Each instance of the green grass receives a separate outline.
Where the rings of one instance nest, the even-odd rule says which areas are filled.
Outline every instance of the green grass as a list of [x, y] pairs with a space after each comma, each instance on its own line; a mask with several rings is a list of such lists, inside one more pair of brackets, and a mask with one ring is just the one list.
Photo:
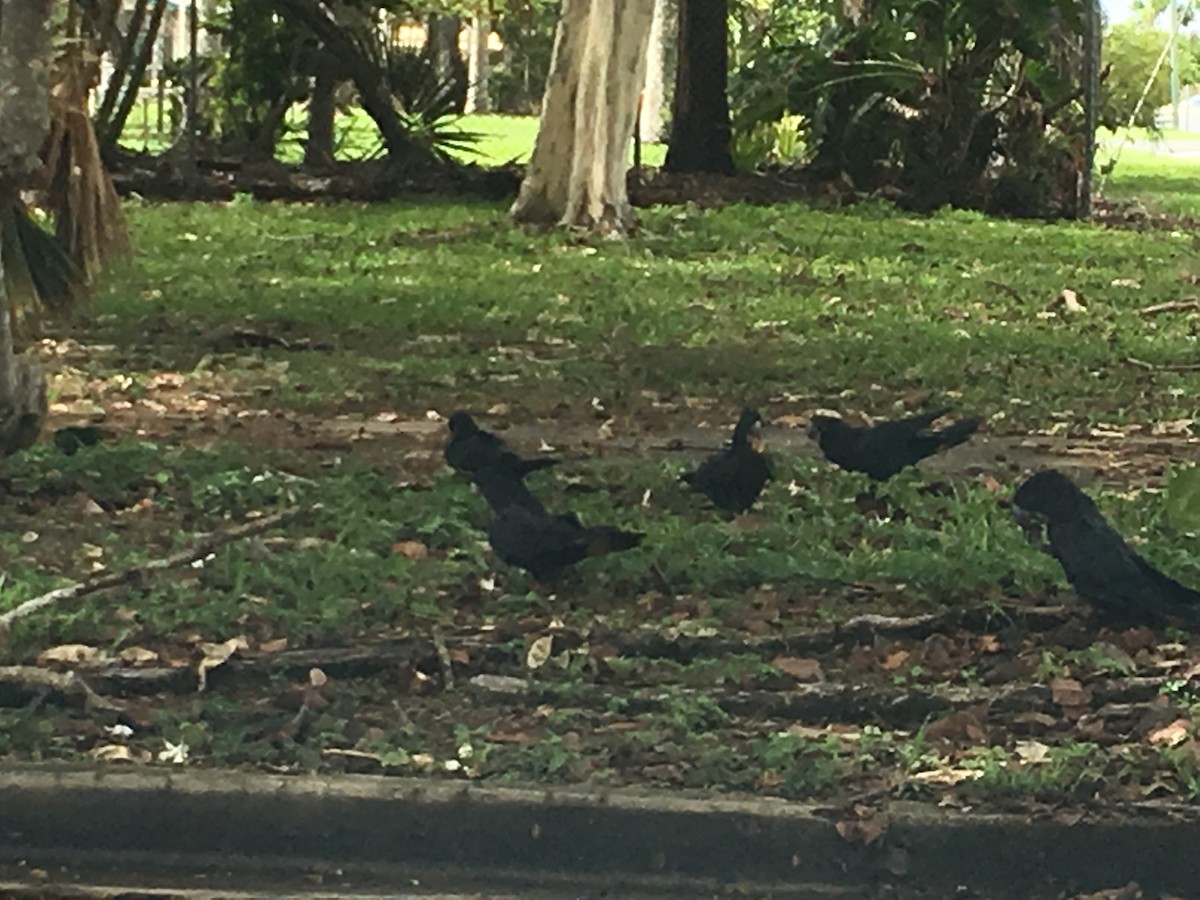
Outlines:
[[[793, 412], [788, 395], [804, 396], [804, 403], [888, 412], [899, 396], [919, 388], [992, 418], [1000, 430], [1177, 420], [1198, 415], [1190, 373], [1142, 369], [1126, 359], [1161, 365], [1196, 362], [1192, 325], [1186, 314], [1144, 318], [1141, 307], [1192, 295], [1192, 237], [1178, 232], [1134, 233], [1081, 225], [1002, 222], [955, 211], [918, 219], [877, 205], [830, 212], [794, 208], [660, 209], [643, 214], [644, 229], [626, 243], [514, 230], [493, 205], [408, 203], [391, 206], [283, 206], [239, 200], [231, 205], [149, 205], [130, 209], [138, 263], [107, 280], [96, 305], [106, 338], [175, 365], [194, 365], [204, 351], [170, 336], [252, 318], [280, 334], [332, 341], [331, 353], [292, 354], [276, 391], [280, 402], [302, 406], [402, 407], [417, 411], [505, 400], [534, 415], [597, 397], [627, 415], [700, 395], [729, 406], [749, 402]], [[148, 349], [138, 340], [147, 315], [167, 323], [164, 342]], [[1076, 290], [1087, 308], [1082, 314], [1053, 309], [1062, 289]]]
[[[1137, 200], [1150, 211], [1200, 217], [1200, 155], [1176, 157], [1125, 146], [1119, 152], [1111, 173], [1104, 181], [1103, 196], [1119, 200]], [[1098, 156], [1098, 163], [1103, 164], [1114, 157], [1110, 154]], [[1197, 137], [1195, 146], [1200, 150], [1200, 136]], [[1105, 177], [1100, 173], [1097, 183]]]
[[[92, 313], [50, 362], [57, 423], [103, 411], [117, 438], [65, 457], [49, 441], [4, 463], [0, 610], [96, 570], [119, 571], [194, 544], [200, 534], [259, 513], [294, 507], [313, 512], [265, 539], [226, 544], [200, 565], [46, 609], [21, 621], [4, 645], [4, 662], [30, 662], [49, 645], [80, 642], [112, 654], [136, 646], [194, 664], [197, 643], [244, 635], [253, 648], [286, 636], [291, 647], [356, 646], [399, 635], [513, 630], [486, 654], [470, 646], [466, 664], [528, 678], [540, 694], [525, 715], [511, 697], [490, 705], [466, 689], [445, 700], [399, 666], [376, 679], [335, 678], [331, 703], [301, 739], [271, 737], [296, 716], [269, 691], [155, 698], [132, 740], [151, 753], [184, 739], [198, 761], [313, 769], [328, 765], [323, 748], [376, 753], [384, 770], [415, 773], [422, 754], [448, 759], [470, 742], [477, 777], [750, 790], [804, 798], [895, 774], [895, 791], [930, 797], [931, 787], [903, 783], [907, 773], [945, 768], [978, 771], [968, 797], [1051, 796], [1086, 785], [1111, 759], [1066, 727], [1041, 770], [1022, 766], [1003, 736], [954, 755], [902, 729], [863, 731], [858, 744], [729, 711], [717, 701], [737, 690], [788, 691], [777, 668], [749, 643], [687, 663], [652, 657], [605, 658], [594, 625], [627, 635], [649, 627], [739, 640], [829, 627], [861, 612], [906, 614], [1070, 596], [1056, 563], [1027, 544], [987, 484], [960, 472], [932, 491], [928, 468], [903, 474], [880, 491], [904, 516], [864, 516], [857, 501], [866, 481], [775, 445], [775, 479], [750, 519], [728, 523], [703, 507], [676, 479], [693, 458], [660, 449], [676, 434], [705, 421], [714, 446], [742, 403], [758, 404], [769, 417], [804, 416], [822, 406], [887, 415], [918, 393], [988, 417], [993, 433], [1147, 427], [1199, 416], [1194, 373], [1138, 366], [1196, 362], [1195, 325], [1186, 312], [1147, 318], [1139, 309], [1194, 294], [1195, 245], [1189, 233], [995, 221], [961, 211], [916, 218], [878, 204], [831, 211], [801, 207], [651, 208], [627, 242], [512, 227], [498, 205], [476, 202], [280, 205], [239, 198], [228, 204], [128, 204], [137, 256], [101, 284]], [[498, 568], [482, 541], [488, 513], [464, 482], [440, 468], [440, 426], [426, 438], [357, 433], [380, 416], [418, 422], [463, 407], [486, 411], [528, 424], [569, 449], [562, 467], [530, 479], [550, 508], [645, 531], [642, 548], [586, 562], [548, 598], [524, 575]], [[1104, 474], [1128, 492], [1092, 490], [1119, 530], [1140, 541], [1145, 556], [1188, 583], [1200, 583], [1200, 545], [1165, 520], [1161, 495], [1135, 489], [1162, 476], [1128, 452]], [[0, 713], [0, 756], [73, 758], [89, 750], [78, 719], [45, 706]], [[933, 662], [876, 672], [845, 647], [820, 658], [830, 681], [900, 688], [977, 687], [984, 653], [939, 671]], [[1018, 644], [1036, 683], [1051, 677], [1108, 677], [1123, 669], [1102, 651], [1068, 653], [1034, 634]], [[323, 349], [220, 349], [206, 335], [231, 326], [320, 343]], [[1194, 794], [1186, 756], [1143, 746], [1133, 792], [1162, 770]], [[587, 638], [534, 673], [525, 668], [526, 641], [561, 627]], [[1142, 192], [1189, 172], [1154, 163], [1125, 185]], [[500, 718], [521, 718], [519, 742], [488, 741]], [[1021, 471], [1020, 458], [988, 465], [1006, 492]], [[640, 450], [622, 451], [596, 433], [606, 417], [620, 439], [638, 438]], [[1076, 290], [1087, 309], [1068, 313], [1054, 304], [1061, 289]], [[411, 560], [401, 544], [419, 541], [429, 556]], [[946, 638], [973, 648], [979, 634]]]
[[[454, 149], [452, 155], [464, 162], [496, 167], [510, 162], [527, 163], [532, 151], [538, 128], [538, 117], [493, 114], [461, 116], [453, 127], [462, 132], [479, 135], [479, 140], [467, 149]], [[355, 107], [347, 112], [338, 112], [335, 121], [335, 156], [341, 160], [363, 159], [379, 152], [381, 145], [377, 126], [361, 108]], [[130, 149], [159, 154], [169, 146], [169, 138], [158, 131], [157, 104], [147, 103], [136, 106], [123, 132], [122, 144]], [[299, 163], [303, 157], [307, 113], [303, 106], [295, 106], [287, 118], [287, 129], [277, 147], [277, 158], [286, 163]], [[642, 151], [645, 165], [660, 166], [665, 158], [665, 144], [647, 144]], [[164, 127], [170, 131], [170, 116], [164, 116]]]

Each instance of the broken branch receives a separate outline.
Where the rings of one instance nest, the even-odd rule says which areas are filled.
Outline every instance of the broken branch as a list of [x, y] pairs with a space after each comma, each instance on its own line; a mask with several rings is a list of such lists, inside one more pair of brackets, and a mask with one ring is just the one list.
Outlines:
[[51, 605], [138, 581], [146, 574], [187, 565], [202, 559], [223, 545], [268, 531], [309, 511], [301, 509], [290, 509], [273, 515], [249, 521], [222, 531], [215, 532], [201, 539], [192, 547], [161, 559], [152, 560], [142, 565], [59, 588], [25, 601], [9, 612], [0, 615], [0, 635], [9, 630], [13, 622]]
[[1165, 302], [1145, 307], [1139, 310], [1139, 315], [1146, 316], [1154, 315], [1165, 312], [1169, 312], [1189, 310], [1200, 310], [1200, 298], [1187, 298], [1185, 299]]
[[102, 697], [78, 674], [71, 671], [59, 672], [32, 666], [17, 665], [0, 667], [0, 683], [26, 689], [34, 693], [56, 691], [66, 696], [80, 697], [83, 701], [84, 708], [89, 711], [117, 711], [122, 707]]
[[1126, 357], [1125, 362], [1138, 368], [1149, 371], [1162, 371], [1177, 372], [1200, 371], [1200, 363], [1156, 364], [1151, 363], [1132, 357]]

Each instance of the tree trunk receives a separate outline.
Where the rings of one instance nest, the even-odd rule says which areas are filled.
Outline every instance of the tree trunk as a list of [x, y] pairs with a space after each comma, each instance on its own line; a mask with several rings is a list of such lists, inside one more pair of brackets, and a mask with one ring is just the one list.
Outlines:
[[462, 29], [462, 18], [456, 15], [434, 15], [429, 16], [427, 23], [427, 38], [424, 50], [425, 55], [434, 62], [437, 71], [441, 76], [454, 82], [454, 107], [457, 112], [465, 111], [469, 80], [468, 75], [468, 63], [463, 58], [459, 45], [459, 36]]
[[121, 36], [121, 44], [114, 56], [112, 72], [108, 80], [99, 108], [94, 117], [100, 126], [99, 130], [102, 135], [107, 132], [107, 124], [112, 117], [131, 66], [138, 36], [145, 18], [148, 0], [136, 0], [127, 25], [125, 33]]
[[490, 70], [488, 51], [488, 40], [491, 29], [491, 17], [485, 12], [474, 17], [471, 22], [468, 61], [468, 73], [465, 113], [486, 113], [491, 111], [491, 106], [488, 81]]
[[318, 58], [310, 102], [304, 162], [307, 167], [318, 168], [332, 167], [334, 160], [334, 130], [336, 105], [335, 98], [338, 81], [333, 61]]
[[[132, 61], [128, 70], [119, 74], [124, 84], [124, 92], [116, 109], [110, 118], [103, 120], [102, 149], [109, 150], [117, 145], [126, 122], [138, 99], [141, 82], [150, 63], [167, 6], [167, 0], [158, 0], [152, 10], [149, 22], [145, 30], [137, 57]], [[118, 77], [118, 73], [114, 72], [114, 80]]]
[[664, 94], [665, 90], [664, 77], [666, 30], [667, 0], [655, 0], [648, 46], [646, 79], [643, 87], [639, 129], [640, 139], [644, 142], [656, 142], [662, 139]]
[[734, 167], [730, 148], [731, 135], [727, 94], [728, 50], [728, 0], [679, 0], [679, 54], [676, 77], [670, 140], [664, 168], [672, 172], [732, 174]]
[[[0, 202], [5, 208], [15, 202], [22, 183], [41, 164], [37, 154], [49, 127], [49, 75], [51, 64], [51, 16], [55, 0], [0, 0], [0, 86], [0, 121], [5, 123], [0, 133]], [[8, 455], [30, 446], [38, 437], [47, 412], [46, 388], [43, 374], [33, 361], [15, 355], [10, 313], [2, 262], [0, 262], [0, 456]]]
[[564, 0], [544, 94], [540, 125], [532, 157], [519, 196], [509, 214], [518, 222], [590, 227], [603, 231], [628, 231], [635, 220], [626, 189], [627, 159], [636, 115], [637, 95], [645, 79], [646, 52], [653, 12], [653, 0]]
[[330, 52], [337, 56], [357, 87], [362, 105], [379, 129], [391, 162], [406, 169], [433, 165], [437, 162], [432, 153], [414, 141], [402, 122], [394, 105], [387, 72], [371, 58], [349, 29], [336, 19], [328, 5], [318, 0], [275, 0], [276, 7], [310, 29]]

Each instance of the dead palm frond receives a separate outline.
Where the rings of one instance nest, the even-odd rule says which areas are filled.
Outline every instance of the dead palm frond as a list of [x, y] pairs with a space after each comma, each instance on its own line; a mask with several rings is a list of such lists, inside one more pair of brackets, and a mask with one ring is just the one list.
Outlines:
[[90, 284], [114, 259], [129, 255], [132, 250], [126, 221], [113, 183], [101, 160], [99, 146], [91, 120], [83, 107], [53, 94], [51, 132], [43, 151], [45, 205], [55, 218], [55, 233]]
[[86, 106], [89, 92], [99, 78], [98, 54], [84, 33], [72, 4], [52, 74], [50, 131], [41, 151], [43, 167], [37, 181], [39, 204], [55, 220], [53, 235], [41, 227], [21, 201], [0, 212], [0, 255], [14, 320], [22, 332], [28, 333], [38, 319], [62, 315], [80, 308], [89, 299], [91, 282], [116, 259], [131, 252], [129, 233], [117, 193], [101, 159], [99, 144]]
[[0, 255], [3, 259], [4, 278], [15, 330], [22, 335], [32, 333], [36, 322], [49, 317], [61, 317], [81, 307], [90, 296], [87, 278], [57, 237], [39, 225], [23, 202], [18, 198], [7, 209], [0, 209]]

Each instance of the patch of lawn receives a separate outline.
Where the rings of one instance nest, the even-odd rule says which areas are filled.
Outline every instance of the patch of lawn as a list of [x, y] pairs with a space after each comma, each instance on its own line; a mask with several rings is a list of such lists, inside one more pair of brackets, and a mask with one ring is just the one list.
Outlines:
[[[451, 155], [463, 162], [489, 166], [528, 162], [536, 137], [539, 121], [536, 116], [495, 114], [472, 114], [458, 118], [452, 128], [464, 133], [478, 135], [478, 140], [467, 149], [455, 149]], [[365, 159], [379, 153], [382, 147], [378, 130], [373, 120], [358, 106], [335, 114], [335, 158], [344, 161]], [[137, 105], [127, 122], [122, 138], [122, 145], [134, 151], [161, 153], [172, 144], [173, 134], [170, 116], [163, 117], [164, 131], [158, 129], [157, 103], [150, 102]], [[294, 165], [303, 159], [307, 122], [307, 107], [296, 104], [287, 116], [284, 133], [277, 145], [277, 159]], [[661, 166], [665, 158], [666, 146], [651, 142], [643, 147], [643, 162], [649, 166]]]
[[[993, 434], [1182, 427], [1196, 415], [1194, 373], [1165, 366], [1195, 361], [1195, 326], [1188, 310], [1147, 317], [1140, 310], [1194, 293], [1194, 247], [1190, 235], [997, 221], [957, 211], [919, 219], [877, 204], [832, 211], [801, 207], [645, 210], [639, 233], [624, 242], [512, 228], [499, 205], [480, 202], [280, 205], [239, 198], [229, 204], [128, 205], [138, 256], [102, 283], [91, 320], [42, 353], [51, 368], [55, 424], [102, 417], [110, 439], [67, 457], [49, 441], [3, 464], [0, 611], [65, 582], [158, 560], [233, 522], [291, 507], [310, 512], [275, 532], [225, 545], [200, 562], [25, 617], [4, 642], [5, 663], [32, 663], [52, 645], [83, 643], [106, 657], [82, 674], [107, 696], [114, 676], [144, 664], [192, 673], [218, 642], [245, 639], [233, 661], [212, 669], [207, 692], [163, 687], [122, 701], [123, 738], [107, 719], [46, 696], [0, 693], [0, 757], [77, 759], [120, 743], [143, 760], [185, 744], [192, 764], [257, 764], [279, 771], [352, 771], [732, 790], [800, 797], [888, 795], [968, 803], [1103, 795], [1141, 800], [1149, 788], [1194, 796], [1193, 738], [1165, 749], [1145, 737], [1142, 710], [1092, 733], [1097, 711], [1145, 701], [1121, 693], [1123, 681], [1157, 679], [1172, 710], [1154, 709], [1155, 722], [1186, 718], [1194, 699], [1175, 675], [1190, 665], [1189, 647], [1106, 630], [1068, 651], [1028, 608], [1075, 602], [1055, 561], [1029, 545], [1000, 504], [1023, 461], [988, 457], [988, 478], [910, 470], [867, 496], [868, 482], [776, 444], [773, 482], [752, 514], [727, 522], [677, 482], [700, 451], [674, 454], [668, 442], [685, 430], [714, 445], [741, 403], [761, 405], [779, 438], [818, 407], [891, 415], [901, 406], [942, 402], [989, 417]], [[564, 460], [529, 483], [550, 509], [646, 532], [641, 548], [595, 559], [549, 586], [496, 565], [485, 545], [486, 506], [439, 462], [444, 428], [426, 415], [462, 407], [515, 423], [534, 421]], [[1188, 584], [1200, 584], [1196, 539], [1166, 522], [1159, 494], [1088, 490], [1148, 558]], [[841, 626], [861, 615], [946, 616], [935, 625], [860, 637]], [[1162, 476], [1112, 441], [1109, 480], [1135, 489]], [[240, 342], [236, 328], [286, 343]], [[1057, 299], [1075, 290], [1082, 310]]]
[[[1192, 135], [1163, 141], [1158, 152], [1146, 149], [1144, 143], [1133, 146], [1114, 144], [1097, 156], [1097, 164], [1103, 166], [1115, 160], [1112, 170], [1104, 181], [1103, 196], [1118, 200], [1138, 200], [1152, 211], [1191, 216], [1200, 215], [1200, 136]], [[1104, 177], [1102, 173], [1097, 176], [1098, 185]], [[1176, 147], [1177, 153], [1169, 152]]]
[[[824, 405], [888, 412], [899, 395], [921, 390], [991, 418], [999, 430], [1181, 420], [1197, 414], [1191, 375], [1169, 367], [1195, 361], [1195, 340], [1189, 315], [1140, 316], [1141, 307], [1191, 296], [1194, 255], [1190, 235], [1162, 231], [1144, 234], [1077, 225], [1000, 222], [957, 211], [916, 219], [879, 206], [829, 212], [793, 207], [646, 211], [643, 230], [628, 242], [605, 242], [511, 228], [499, 206], [484, 203], [288, 206], [239, 201], [226, 205], [149, 205], [130, 208], [139, 260], [108, 279], [96, 304], [104, 336], [135, 357], [138, 351], [189, 368], [203, 355], [194, 332], [251, 320], [274, 333], [332, 344], [327, 352], [290, 353], [276, 394], [289, 405], [418, 411], [501, 401], [538, 416], [600, 398], [616, 413], [644, 414], [653, 403], [681, 406], [686, 397], [764, 404], [783, 412]], [[1064, 288], [1077, 292], [1087, 310], [1070, 313], [1055, 300]], [[153, 347], [142, 340], [146, 317], [160, 325]]]

